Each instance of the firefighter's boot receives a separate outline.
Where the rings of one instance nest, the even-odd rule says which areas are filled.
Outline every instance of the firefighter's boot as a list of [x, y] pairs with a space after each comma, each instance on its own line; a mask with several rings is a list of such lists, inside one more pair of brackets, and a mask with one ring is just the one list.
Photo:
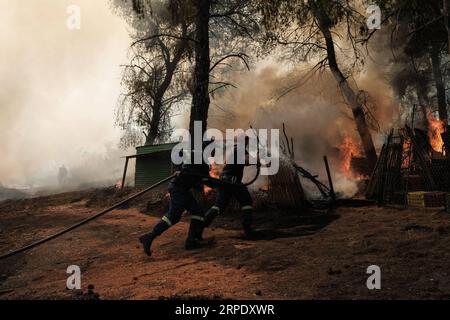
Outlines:
[[164, 216], [160, 222], [154, 227], [153, 231], [140, 237], [139, 236], [139, 240], [142, 244], [144, 249], [144, 252], [149, 256], [153, 255], [152, 254], [151, 247], [152, 243], [155, 239], [155, 238], [159, 236], [167, 230], [169, 229], [172, 224], [169, 219], [165, 216]]
[[152, 233], [154, 232], [150, 232], [150, 233], [143, 235], [140, 238], [139, 236], [139, 241], [142, 243], [144, 251], [148, 256], [151, 256], [152, 254], [151, 247], [153, 240], [157, 237]]
[[188, 250], [192, 250], [200, 248], [205, 246], [206, 244], [202, 237], [202, 235], [204, 228], [204, 221], [203, 217], [195, 216], [191, 217], [191, 221], [189, 229], [188, 236], [185, 243], [185, 249]]
[[197, 238], [201, 240], [203, 240], [203, 235], [204, 229], [209, 227], [213, 221], [219, 214], [220, 210], [217, 206], [213, 206], [213, 207], [209, 209], [206, 213], [201, 227], [199, 227], [198, 235]]
[[215, 218], [219, 215], [220, 211], [220, 208], [216, 206], [213, 206], [206, 212], [204, 220], [204, 227], [206, 228], [210, 226]]

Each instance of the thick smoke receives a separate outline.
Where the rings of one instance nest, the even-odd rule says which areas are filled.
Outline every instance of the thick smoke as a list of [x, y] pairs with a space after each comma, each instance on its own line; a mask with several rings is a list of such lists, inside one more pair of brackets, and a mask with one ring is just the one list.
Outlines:
[[[120, 65], [125, 63], [130, 41], [125, 23], [111, 12], [107, 0], [85, 0], [71, 1], [37, 0], [24, 2], [20, 1], [0, 0], [0, 33], [1, 47], [0, 82], [0, 149], [2, 153], [0, 164], [0, 182], [5, 186], [19, 187], [56, 185], [58, 169], [63, 163], [69, 170], [69, 181], [73, 184], [86, 184], [118, 180], [123, 161], [119, 157], [125, 153], [115, 150], [120, 133], [114, 126], [114, 107], [121, 91], [120, 82], [121, 71]], [[66, 27], [68, 5], [77, 4], [81, 10], [81, 30], [71, 30]]]
[[[0, 0], [0, 39], [2, 43], [0, 73], [0, 143], [2, 154], [0, 165], [0, 182], [6, 186], [46, 186], [57, 185], [58, 168], [64, 164], [69, 170], [69, 178], [73, 185], [105, 184], [118, 181], [124, 161], [119, 157], [133, 151], [123, 152], [116, 149], [121, 132], [114, 128], [114, 109], [120, 93], [121, 64], [126, 63], [130, 41], [130, 24], [108, 7], [110, 3], [117, 4], [117, 0], [77, 0], [82, 15], [81, 30], [71, 31], [66, 28], [67, 8], [71, 1], [37, 0], [26, 3]], [[338, 89], [335, 81], [328, 72], [311, 74], [307, 65], [290, 71], [281, 63], [269, 58], [251, 72], [234, 75], [230, 80], [239, 87], [217, 96], [212, 100], [209, 125], [215, 128], [248, 128], [250, 123], [257, 128], [281, 128], [285, 122], [288, 135], [294, 138], [296, 160], [302, 166], [326, 180], [323, 162], [323, 155], [329, 156], [337, 190], [349, 196], [356, 192], [356, 183], [341, 173], [341, 146], [346, 136], [358, 143], [359, 139], [350, 111]], [[383, 141], [383, 135], [397, 116], [396, 104], [386, 78], [391, 62], [367, 60], [364, 71], [352, 77], [352, 84], [369, 92], [374, 106], [373, 113], [383, 127], [374, 136], [378, 148]], [[189, 117], [187, 112], [173, 121], [175, 126], [187, 124]]]
[[[227, 128], [248, 128], [250, 124], [257, 128], [275, 128], [280, 129], [285, 122], [288, 137], [293, 137], [296, 161], [314, 174], [319, 174], [319, 178], [326, 183], [326, 174], [323, 160], [323, 156], [327, 155], [331, 163], [336, 190], [347, 196], [353, 196], [357, 191], [357, 181], [347, 178], [342, 171], [342, 153], [341, 146], [345, 138], [350, 137], [353, 141], [360, 142], [351, 112], [338, 89], [335, 81], [329, 72], [311, 73], [307, 67], [286, 71], [280, 64], [270, 63], [252, 72], [237, 76], [233, 81], [238, 84], [238, 89], [231, 90], [214, 100], [210, 118], [209, 125], [223, 130]], [[388, 85], [377, 69], [369, 67], [366, 72], [355, 79], [361, 89], [367, 90], [371, 97], [374, 116], [383, 124], [378, 133], [374, 134], [376, 144], [379, 148], [383, 141], [383, 133], [389, 126], [395, 113], [395, 103]]]

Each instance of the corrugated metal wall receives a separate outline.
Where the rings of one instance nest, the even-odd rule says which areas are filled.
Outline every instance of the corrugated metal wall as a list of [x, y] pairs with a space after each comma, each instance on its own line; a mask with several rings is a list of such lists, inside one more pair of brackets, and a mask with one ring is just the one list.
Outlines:
[[[167, 152], [162, 152], [154, 154], [139, 156], [136, 160], [135, 183], [135, 187], [139, 188], [143, 188], [148, 187], [169, 176], [172, 174], [171, 151]], [[163, 185], [161, 188], [165, 187]]]
[[169, 144], [152, 145], [137, 147], [136, 149], [137, 155], [149, 154], [152, 153], [166, 151], [170, 151], [174, 148], [173, 147], [177, 145], [177, 143], [167, 143]]

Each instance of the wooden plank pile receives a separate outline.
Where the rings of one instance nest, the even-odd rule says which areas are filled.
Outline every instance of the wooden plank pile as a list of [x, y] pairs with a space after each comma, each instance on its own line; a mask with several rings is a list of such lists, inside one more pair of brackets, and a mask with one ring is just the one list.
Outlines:
[[281, 148], [280, 161], [280, 165], [278, 173], [269, 177], [269, 188], [271, 201], [277, 204], [280, 208], [287, 209], [301, 209], [305, 207], [307, 203], [303, 189], [297, 172], [294, 166], [294, 160], [293, 139], [288, 139], [285, 129], [285, 125], [283, 123], [283, 131], [285, 140]]
[[414, 193], [420, 192], [431, 193], [425, 197], [434, 197], [433, 192], [444, 191], [450, 191], [450, 162], [448, 158], [443, 158], [435, 159], [434, 153], [429, 144], [426, 137], [421, 130], [416, 129], [414, 130], [405, 125], [405, 128], [391, 131], [387, 138], [385, 143], [382, 148], [378, 161], [369, 181], [366, 191], [366, 199], [377, 200], [379, 205], [394, 204], [407, 205], [408, 194], [413, 193], [409, 198], [413, 200]]
[[324, 158], [327, 169], [329, 184], [328, 186], [318, 180], [318, 176], [310, 173], [295, 162], [294, 153], [294, 142], [292, 138], [287, 137], [285, 125], [283, 124], [284, 141], [282, 141], [280, 161], [280, 167], [278, 173], [269, 177], [269, 193], [272, 202], [277, 204], [280, 208], [291, 209], [302, 209], [311, 205], [310, 201], [307, 200], [301, 183], [300, 177], [309, 180], [317, 187], [324, 200], [334, 202], [336, 198], [332, 184], [331, 176], [326, 157]]
[[270, 184], [270, 195], [271, 201], [277, 204], [280, 208], [289, 209], [302, 209], [306, 203], [305, 195], [297, 173], [294, 171], [290, 161], [282, 158], [280, 161], [280, 167], [278, 173], [269, 177]]

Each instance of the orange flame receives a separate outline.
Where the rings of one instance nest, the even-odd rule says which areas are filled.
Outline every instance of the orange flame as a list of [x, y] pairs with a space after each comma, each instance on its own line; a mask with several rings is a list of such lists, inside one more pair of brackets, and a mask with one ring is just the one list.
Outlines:
[[[221, 167], [213, 162], [212, 162], [210, 166], [210, 168], [209, 175], [214, 178], [219, 179], [220, 177]], [[204, 186], [204, 192], [206, 193], [208, 193], [213, 189], [206, 186]]]
[[352, 179], [357, 179], [351, 168], [351, 162], [353, 157], [358, 157], [362, 155], [359, 144], [353, 140], [350, 136], [346, 135], [343, 142], [339, 147], [340, 151], [341, 161], [341, 170], [345, 177]]
[[428, 119], [428, 124], [429, 128], [428, 132], [428, 136], [430, 144], [435, 151], [438, 152], [442, 152], [443, 150], [444, 143], [441, 136], [442, 133], [445, 132], [445, 122], [441, 120], [439, 120], [430, 113], [429, 112]]
[[[411, 140], [408, 138], [404, 140], [403, 145], [403, 154], [405, 154], [409, 155], [410, 153], [411, 144]], [[409, 158], [411, 157], [404, 157], [402, 163], [401, 169], [409, 168], [411, 159]]]

